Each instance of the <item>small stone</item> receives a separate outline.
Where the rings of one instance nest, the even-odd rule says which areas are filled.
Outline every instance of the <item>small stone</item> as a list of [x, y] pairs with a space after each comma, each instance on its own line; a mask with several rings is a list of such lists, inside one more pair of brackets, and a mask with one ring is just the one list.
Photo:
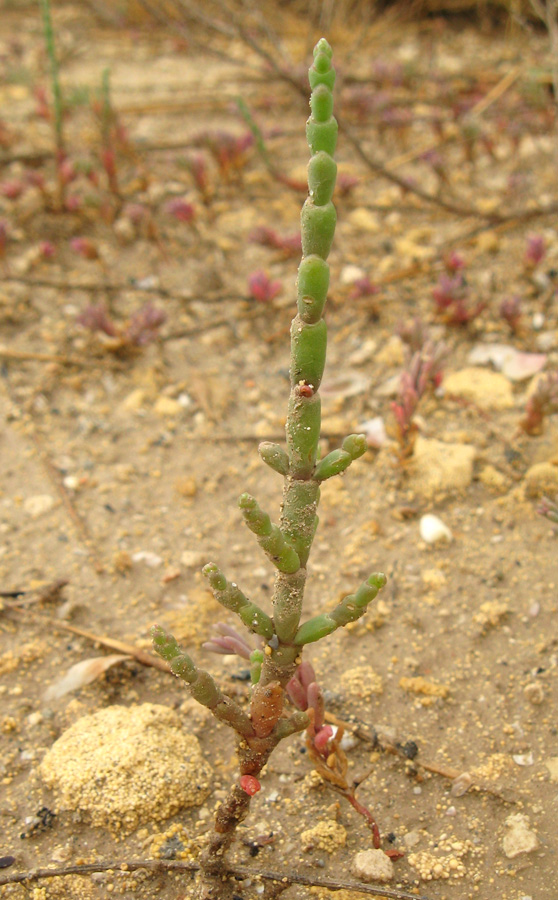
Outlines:
[[124, 244], [131, 244], [136, 238], [136, 230], [131, 220], [126, 216], [122, 216], [114, 222], [113, 229], [118, 240]]
[[306, 852], [316, 849], [332, 853], [346, 844], [346, 829], [338, 823], [332, 820], [321, 821], [313, 827], [302, 832], [300, 836], [302, 850]]
[[350, 224], [360, 231], [365, 231], [371, 234], [377, 233], [382, 229], [377, 215], [365, 207], [357, 207], [350, 212], [346, 218]]
[[375, 355], [375, 362], [383, 367], [389, 367], [402, 366], [405, 360], [405, 346], [400, 337], [396, 335], [392, 335], [385, 344], [384, 346], [379, 349]]
[[525, 767], [529, 767], [534, 765], [534, 756], [532, 751], [521, 754], [514, 754], [512, 757], [515, 763], [520, 766]]
[[452, 780], [451, 791], [451, 795], [454, 797], [459, 797], [464, 795], [469, 789], [473, 783], [473, 780], [469, 772], [464, 772]]
[[486, 370], [479, 367], [469, 367], [446, 375], [443, 384], [445, 396], [455, 396], [468, 401], [482, 409], [491, 410], [504, 410], [514, 407], [514, 399], [512, 387], [509, 380], [502, 374]]
[[39, 495], [34, 495], [29, 497], [24, 501], [23, 508], [26, 513], [34, 519], [38, 518], [51, 510], [55, 504], [55, 499], [50, 495], [43, 494]]
[[545, 694], [542, 684], [538, 681], [525, 685], [524, 691], [524, 695], [528, 701], [534, 705], [539, 705], [543, 702]]
[[361, 880], [368, 883], [372, 882], [385, 883], [394, 879], [395, 875], [393, 864], [390, 858], [380, 849], [370, 849], [358, 852], [353, 860], [352, 866], [352, 870], [355, 876]]
[[553, 496], [554, 493], [558, 491], [558, 466], [548, 462], [541, 462], [530, 467], [527, 471], [524, 478], [526, 494], [531, 498], [537, 498], [546, 495]]
[[412, 489], [428, 498], [448, 492], [463, 491], [470, 485], [473, 477], [473, 467], [477, 452], [475, 447], [470, 444], [448, 443], [432, 439], [426, 439], [419, 435], [416, 441], [413, 454], [408, 465], [408, 473]]
[[158, 398], [153, 407], [153, 413], [162, 417], [174, 417], [180, 415], [183, 411], [182, 405], [178, 400], [164, 396]]
[[146, 393], [142, 388], [137, 388], [129, 394], [125, 398], [120, 405], [120, 410], [127, 412], [137, 412], [143, 405], [146, 397]]
[[344, 690], [353, 698], [364, 700], [370, 699], [374, 695], [381, 695], [383, 692], [383, 681], [381, 676], [373, 670], [372, 666], [365, 665], [345, 670], [341, 677], [341, 684]]
[[419, 831], [413, 830], [403, 835], [403, 842], [408, 849], [415, 847], [420, 841], [420, 836]]
[[40, 724], [43, 720], [43, 716], [41, 712], [38, 711], [31, 713], [27, 716], [27, 722], [31, 727], [36, 726]]
[[433, 258], [436, 254], [436, 248], [432, 245], [425, 245], [419, 244], [414, 241], [410, 240], [406, 237], [400, 237], [395, 242], [396, 255], [400, 258], [406, 259], [410, 262], [417, 262]]
[[518, 813], [509, 816], [505, 821], [506, 832], [502, 840], [502, 848], [507, 858], [512, 859], [523, 853], [528, 853], [534, 851], [538, 846], [538, 839], [535, 833], [530, 827], [529, 819], [525, 814]]
[[180, 560], [181, 564], [188, 568], [195, 568], [203, 566], [207, 561], [207, 555], [201, 551], [191, 550], [185, 550], [181, 555]]
[[80, 481], [79, 476], [75, 475], [69, 475], [63, 478], [63, 484], [65, 488], [72, 491], [76, 491], [80, 485]]
[[454, 539], [451, 531], [447, 525], [438, 517], [432, 514], [428, 514], [421, 517], [419, 525], [420, 536], [426, 543], [431, 544], [442, 542], [449, 543]]
[[350, 264], [343, 267], [340, 274], [340, 283], [344, 285], [350, 285], [366, 276], [365, 270], [355, 265]]
[[404, 690], [408, 692], [431, 697], [444, 699], [448, 697], [449, 693], [449, 686], [445, 684], [440, 684], [427, 680], [423, 676], [409, 677], [403, 676], [399, 682], [399, 686]]
[[484, 252], [489, 253], [495, 253], [499, 250], [500, 241], [498, 233], [492, 230], [484, 231], [479, 234], [476, 240], [477, 249], [482, 253]]
[[506, 491], [508, 483], [506, 477], [492, 465], [488, 464], [481, 471], [479, 475], [480, 482], [490, 489], [500, 493]]
[[178, 479], [175, 483], [175, 491], [180, 495], [184, 497], [194, 497], [197, 493], [198, 487], [195, 478], [191, 477]]
[[545, 761], [545, 765], [549, 772], [551, 782], [558, 782], [558, 757], [552, 757]]
[[130, 570], [131, 570], [133, 564], [130, 554], [124, 550], [118, 550], [113, 557], [113, 565], [115, 570], [123, 574]]
[[139, 551], [133, 555], [132, 558], [133, 563], [144, 562], [149, 568], [156, 568], [163, 564], [163, 559], [158, 555], [149, 551]]

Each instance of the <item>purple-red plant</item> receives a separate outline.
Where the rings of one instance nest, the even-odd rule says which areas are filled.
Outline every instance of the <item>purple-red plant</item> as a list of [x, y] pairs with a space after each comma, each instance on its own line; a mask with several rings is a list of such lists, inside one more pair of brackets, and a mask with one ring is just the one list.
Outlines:
[[356, 279], [352, 284], [351, 289], [348, 295], [348, 300], [353, 301], [365, 297], [370, 297], [376, 295], [380, 290], [379, 286], [372, 282], [369, 277], [366, 275], [361, 278]]
[[103, 333], [114, 341], [107, 345], [109, 349], [116, 353], [122, 353], [140, 348], [158, 339], [160, 326], [166, 321], [166, 313], [154, 306], [151, 302], [148, 302], [139, 310], [122, 326], [116, 324], [110, 316], [105, 304], [90, 304], [76, 319], [77, 323], [91, 331]]
[[340, 196], [349, 196], [360, 183], [360, 179], [358, 177], [342, 172], [337, 176], [337, 191]]
[[391, 403], [391, 408], [395, 421], [395, 436], [399, 445], [400, 460], [405, 460], [412, 454], [418, 430], [414, 417], [421, 399], [429, 387], [436, 388], [440, 385], [442, 377], [441, 364], [446, 352], [445, 346], [441, 343], [435, 344], [428, 340], [419, 351], [414, 352], [401, 376], [399, 386], [397, 399]]
[[156, 307], [150, 302], [148, 302], [133, 314], [126, 326], [121, 331], [121, 336], [124, 341], [135, 347], [141, 347], [157, 340], [159, 334], [159, 330], [166, 320], [166, 314], [163, 310]]
[[454, 275], [461, 271], [465, 268], [466, 264], [465, 257], [457, 251], [453, 250], [446, 254], [443, 261], [446, 272], [450, 275]]
[[545, 240], [542, 235], [534, 234], [527, 235], [525, 254], [524, 252], [524, 266], [527, 271], [532, 271], [540, 264], [545, 257], [547, 249]]
[[[306, 745], [309, 756], [317, 772], [328, 786], [344, 797], [365, 820], [372, 833], [373, 846], [378, 849], [381, 845], [379, 828], [372, 813], [355, 796], [355, 783], [349, 784], [347, 779], [348, 761], [341, 745], [344, 733], [344, 724], [331, 715], [327, 715], [332, 724], [326, 724], [325, 702], [322, 689], [317, 682], [314, 670], [310, 663], [303, 661], [298, 665], [294, 675], [286, 686], [286, 691], [291, 701], [296, 708], [307, 713], [309, 721], [306, 731]], [[399, 851], [386, 850], [386, 854], [394, 860], [404, 855]]]
[[18, 179], [13, 179], [6, 181], [0, 182], [0, 194], [10, 200], [16, 200], [23, 192], [25, 188], [25, 183]]
[[[540, 515], [546, 518], [554, 524], [558, 526], [558, 504], [544, 495], [536, 511]], [[557, 529], [554, 530], [556, 534]]]
[[513, 333], [516, 334], [521, 330], [522, 309], [521, 298], [516, 295], [502, 299], [499, 308], [500, 315], [509, 326]]
[[487, 307], [485, 302], [479, 301], [475, 304], [471, 304], [470, 289], [464, 276], [460, 271], [453, 275], [442, 274], [432, 292], [437, 310], [447, 324], [461, 326], [466, 326], [471, 322]]
[[0, 220], [0, 260], [4, 257], [8, 241], [8, 228], [7, 224], [4, 220]]
[[52, 242], [48, 240], [44, 240], [39, 243], [39, 251], [40, 257], [44, 260], [49, 261], [53, 259], [56, 255], [56, 246]]
[[293, 677], [286, 685], [286, 690], [294, 706], [299, 709], [310, 713], [310, 720], [306, 733], [314, 751], [321, 757], [323, 761], [327, 761], [328, 755], [328, 744], [334, 733], [333, 728], [325, 723], [325, 706], [322, 689], [317, 684], [314, 670], [310, 663], [303, 661], [297, 668]]
[[532, 436], [542, 433], [544, 417], [558, 412], [558, 370], [546, 374], [538, 380], [536, 388], [527, 401], [525, 415], [520, 424], [521, 429]]
[[206, 147], [213, 156], [219, 168], [221, 175], [225, 180], [229, 180], [232, 172], [237, 172], [243, 168], [247, 161], [247, 151], [254, 145], [255, 139], [250, 131], [246, 132], [239, 136], [220, 130], [215, 132], [203, 132], [197, 139], [198, 144]]
[[175, 198], [165, 203], [165, 212], [180, 222], [188, 224], [194, 220], [196, 214], [194, 206], [183, 198]]
[[100, 331], [110, 337], [116, 337], [118, 333], [117, 327], [109, 316], [107, 308], [103, 303], [97, 304], [89, 304], [84, 310], [76, 319], [77, 323], [87, 329], [95, 332]]
[[182, 161], [183, 164], [191, 174], [195, 184], [203, 199], [203, 203], [208, 203], [211, 197], [210, 183], [207, 162], [205, 156], [201, 153], [197, 153], [186, 157]]
[[96, 245], [90, 238], [78, 236], [71, 239], [70, 244], [72, 251], [85, 259], [92, 260], [96, 260], [100, 258], [100, 254]]
[[275, 249], [280, 250], [287, 256], [298, 256], [301, 251], [301, 235], [299, 233], [284, 237], [280, 235], [272, 228], [265, 226], [259, 226], [249, 234], [249, 242], [256, 243]]
[[251, 298], [263, 303], [267, 303], [273, 300], [282, 290], [282, 283], [278, 280], [272, 280], [264, 270], [257, 270], [248, 277], [248, 291]]

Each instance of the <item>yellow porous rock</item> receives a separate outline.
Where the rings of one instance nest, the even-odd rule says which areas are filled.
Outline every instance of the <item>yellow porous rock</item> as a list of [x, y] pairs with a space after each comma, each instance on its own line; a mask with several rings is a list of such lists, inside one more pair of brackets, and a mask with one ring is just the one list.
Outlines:
[[429, 697], [446, 699], [450, 691], [448, 685], [435, 683], [426, 679], [422, 676], [414, 677], [402, 677], [399, 682], [399, 686], [405, 691]]
[[333, 820], [328, 821], [322, 821], [313, 827], [302, 832], [300, 837], [302, 849], [307, 852], [315, 849], [323, 851], [331, 854], [346, 844], [346, 831], [344, 827]]
[[114, 832], [128, 832], [145, 823], [165, 820], [182, 809], [201, 805], [209, 794], [212, 771], [210, 765], [203, 759], [197, 739], [184, 729], [182, 719], [169, 707], [146, 703], [135, 707], [112, 706], [77, 720], [53, 745], [46, 755], [39, 769], [42, 781], [55, 792], [58, 809], [62, 811], [77, 811], [94, 825], [107, 827]]

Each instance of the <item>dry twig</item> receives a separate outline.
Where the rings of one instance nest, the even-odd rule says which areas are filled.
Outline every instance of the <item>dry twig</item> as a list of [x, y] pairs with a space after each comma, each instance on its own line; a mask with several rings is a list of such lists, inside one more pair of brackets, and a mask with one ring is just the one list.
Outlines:
[[[167, 860], [151, 860], [134, 860], [101, 862], [63, 867], [39, 868], [0, 877], [0, 886], [19, 883], [24, 884], [41, 879], [77, 875], [84, 876], [98, 872], [109, 871], [125, 875], [133, 871], [144, 869], [155, 873], [172, 872], [198, 872], [200, 867], [197, 863]], [[286, 886], [297, 884], [314, 887], [322, 887], [332, 891], [343, 890], [351, 890], [359, 893], [390, 898], [394, 900], [427, 900], [426, 897], [400, 890], [350, 881], [322, 878], [289, 872], [288, 874], [264, 870], [255, 871], [247, 866], [226, 866], [227, 875], [242, 879], [250, 878], [282, 883]]]

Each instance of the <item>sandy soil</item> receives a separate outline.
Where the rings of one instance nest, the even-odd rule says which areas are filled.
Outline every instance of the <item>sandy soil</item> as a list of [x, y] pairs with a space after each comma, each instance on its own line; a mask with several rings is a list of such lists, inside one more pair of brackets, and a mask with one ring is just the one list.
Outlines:
[[[149, 649], [149, 626], [160, 621], [241, 701], [247, 694], [242, 661], [213, 657], [200, 647], [218, 613], [199, 570], [211, 558], [264, 606], [274, 574], [242, 523], [236, 497], [248, 489], [272, 515], [280, 500], [281, 480], [262, 465], [255, 450], [260, 439], [282, 439], [288, 389], [288, 330], [293, 311], [297, 259], [247, 241], [257, 225], [295, 234], [302, 195], [273, 181], [253, 147], [241, 169], [224, 176], [205, 147], [212, 196], [205, 204], [184, 161], [203, 130], [246, 133], [233, 99], [240, 93], [267, 136], [270, 155], [288, 176], [302, 178], [307, 157], [304, 100], [269, 74], [239, 40], [218, 42], [216, 56], [162, 28], [102, 26], [78, 3], [56, 9], [64, 91], [77, 97], [65, 123], [71, 159], [97, 161], [100, 130], [80, 88], [98, 91], [103, 69], [110, 68], [113, 101], [137, 154], [120, 158], [119, 175], [125, 199], [149, 207], [155, 227], [146, 230], [94, 201], [71, 213], [47, 211], [38, 187], [0, 198], [0, 218], [9, 223], [0, 294], [2, 340], [0, 587], [5, 594], [0, 618], [0, 856], [15, 856], [5, 875], [39, 866], [193, 853], [209, 827], [211, 812], [234, 779], [233, 738], [192, 706], [182, 685], [162, 672], [129, 659], [79, 690], [47, 703], [43, 692], [80, 660], [111, 652], [66, 629], [66, 625]], [[389, 583], [366, 619], [308, 649], [333, 713], [364, 734], [379, 730], [393, 742], [419, 746], [414, 762], [357, 739], [348, 755], [361, 800], [374, 809], [386, 844], [405, 851], [391, 884], [439, 900], [553, 900], [558, 896], [557, 545], [551, 524], [536, 513], [537, 495], [557, 488], [558, 430], [555, 416], [535, 438], [517, 433], [530, 381], [513, 382], [503, 374], [511, 401], [501, 404], [440, 392], [420, 405], [423, 438], [475, 448], [474, 467], [461, 490], [426, 488], [410, 464], [399, 464], [393, 443], [370, 452], [343, 477], [324, 484], [320, 527], [312, 556], [307, 612], [322, 610], [377, 569], [387, 572]], [[333, 447], [373, 415], [390, 416], [389, 380], [402, 369], [404, 347], [394, 335], [398, 323], [420, 315], [448, 345], [447, 375], [466, 369], [471, 348], [488, 341], [546, 354], [546, 370], [557, 368], [558, 330], [554, 270], [558, 268], [557, 220], [547, 217], [497, 227], [443, 210], [370, 173], [341, 136], [338, 156], [341, 172], [359, 179], [353, 191], [337, 197], [339, 227], [331, 261], [330, 340], [324, 396], [324, 446]], [[502, 29], [484, 33], [465, 21], [400, 24], [387, 17], [367, 30], [358, 46], [350, 27], [336, 27], [331, 36], [341, 74], [338, 107], [376, 158], [391, 163], [433, 142], [432, 111], [442, 108], [446, 141], [438, 147], [452, 191], [420, 157], [395, 168], [424, 189], [485, 211], [519, 209], [556, 200], [555, 149], [544, 88], [546, 37]], [[38, 774], [41, 761], [58, 736], [81, 717], [115, 705], [132, 706], [149, 702], [177, 709], [215, 773], [206, 803], [160, 823], [148, 819], [128, 834], [62, 810]], [[277, 749], [234, 853], [238, 863], [320, 877], [346, 877], [355, 853], [370, 846], [370, 833], [353, 810], [312, 776], [300, 737]], [[54, 184], [51, 125], [37, 115], [34, 89], [49, 82], [37, 10], [7, 8], [2, 14], [0, 112], [9, 135], [0, 160], [0, 182], [22, 179], [30, 167]], [[8, 898], [181, 897], [188, 891], [185, 880], [145, 871], [134, 876], [108, 874], [0, 887]], [[159, 339], [128, 355], [75, 322], [88, 304], [105, 301], [115, 322], [124, 324], [148, 299], [167, 314]], [[464, 254], [472, 296], [487, 306], [469, 327], [455, 328], [437, 319], [431, 292], [449, 247]], [[517, 65], [517, 78], [480, 113], [486, 140], [472, 162], [452, 121], [451, 97], [478, 103]], [[307, 26], [282, 13], [270, 15], [294, 60], [308, 61]], [[267, 304], [247, 298], [246, 276], [260, 267], [282, 281], [283, 291]], [[406, 127], [380, 129], [371, 103], [382, 90], [409, 115]], [[452, 530], [452, 542], [430, 545], [420, 538], [419, 519], [430, 511]], [[545, 235], [549, 251], [535, 273], [527, 274], [522, 263], [528, 231]], [[502, 298], [515, 295], [523, 301], [522, 329], [514, 335], [497, 312]], [[348, 265], [361, 267], [381, 292], [351, 300]], [[195, 205], [194, 224], [174, 220], [164, 205], [178, 195]], [[504, 840], [513, 824], [529, 836], [521, 854], [508, 856]], [[68, 245], [73, 236], [92, 240], [100, 258], [83, 260]], [[69, 582], [56, 596], [15, 608], [61, 578]], [[47, 239], [57, 248], [50, 262], [36, 250]], [[274, 839], [251, 854], [250, 840], [272, 833]], [[310, 897], [309, 888], [292, 886], [284, 897]], [[111, 198], [102, 174], [93, 196]], [[531, 467], [545, 463], [542, 489]], [[79, 178], [67, 190], [87, 194]], [[314, 842], [303, 834], [320, 823]], [[426, 465], [443, 469], [444, 455]], [[244, 884], [241, 897], [258, 896]]]

